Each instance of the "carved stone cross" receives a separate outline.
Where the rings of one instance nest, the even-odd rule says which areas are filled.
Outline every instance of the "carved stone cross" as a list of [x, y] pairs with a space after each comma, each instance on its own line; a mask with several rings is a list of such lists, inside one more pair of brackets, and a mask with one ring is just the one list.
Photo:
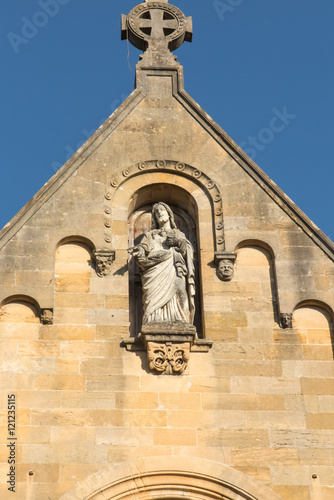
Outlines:
[[192, 37], [192, 21], [191, 17], [186, 18], [182, 12], [176, 7], [169, 4], [165, 1], [146, 1], [132, 9], [128, 16], [122, 15], [122, 39], [127, 39], [136, 47], [144, 51], [145, 53], [142, 59], [143, 63], [150, 66], [153, 65], [176, 64], [175, 60], [170, 51], [175, 50], [182, 45], [184, 41], [191, 41]]
[[179, 23], [177, 19], [171, 16], [167, 20], [167, 14], [164, 10], [160, 9], [153, 9], [147, 13], [151, 17], [149, 19], [142, 17], [138, 24], [138, 28], [144, 33], [150, 36], [151, 39], [164, 39], [166, 35], [172, 34], [178, 27]]

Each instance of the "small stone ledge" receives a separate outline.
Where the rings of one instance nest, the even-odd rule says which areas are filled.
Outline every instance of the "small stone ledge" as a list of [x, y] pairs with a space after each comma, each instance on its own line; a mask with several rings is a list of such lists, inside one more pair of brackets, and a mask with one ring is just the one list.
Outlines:
[[[127, 351], [131, 352], [146, 351], [146, 349], [142, 342], [141, 335], [140, 337], [123, 339], [122, 343], [122, 347], [125, 347]], [[195, 339], [191, 347], [190, 352], [194, 352], [203, 353], [209, 352], [213, 345], [213, 341], [205, 339]]]

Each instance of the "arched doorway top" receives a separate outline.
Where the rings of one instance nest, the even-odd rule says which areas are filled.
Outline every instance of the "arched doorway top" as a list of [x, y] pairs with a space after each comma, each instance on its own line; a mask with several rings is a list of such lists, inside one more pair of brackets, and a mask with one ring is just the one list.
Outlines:
[[167, 500], [185, 498], [195, 500], [281, 500], [279, 496], [258, 481], [236, 470], [213, 461], [189, 457], [160, 457], [148, 457], [115, 465], [108, 469], [90, 476], [83, 482], [74, 487], [62, 496], [60, 500], [109, 500], [116, 499], [129, 500], [135, 498], [139, 500], [163, 499]]

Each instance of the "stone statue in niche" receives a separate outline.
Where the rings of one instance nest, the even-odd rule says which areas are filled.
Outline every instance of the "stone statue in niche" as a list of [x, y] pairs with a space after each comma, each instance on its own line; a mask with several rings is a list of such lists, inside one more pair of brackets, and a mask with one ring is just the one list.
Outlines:
[[143, 295], [143, 306], [144, 310], [143, 325], [148, 325], [152, 323], [181, 323], [192, 325], [194, 320], [195, 306], [194, 300], [195, 290], [194, 252], [191, 244], [176, 226], [173, 213], [169, 206], [162, 202], [154, 204], [152, 211], [153, 228], [145, 234], [141, 242], [131, 250], [132, 255], [136, 261], [141, 272]]

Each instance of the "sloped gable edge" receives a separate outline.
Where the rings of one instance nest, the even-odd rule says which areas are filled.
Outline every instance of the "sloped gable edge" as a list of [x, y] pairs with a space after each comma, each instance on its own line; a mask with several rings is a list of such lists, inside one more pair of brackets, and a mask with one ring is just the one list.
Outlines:
[[334, 244], [312, 221], [276, 184], [229, 136], [199, 105], [183, 88], [182, 82], [179, 82], [178, 90], [173, 95], [217, 142], [243, 169], [276, 203], [313, 241], [330, 259], [334, 261]]
[[0, 251], [7, 243], [26, 223], [74, 173], [100, 145], [118, 126], [142, 100], [146, 96], [141, 90], [135, 89], [130, 95], [113, 113], [101, 126], [74, 154], [27, 203], [0, 231]]

